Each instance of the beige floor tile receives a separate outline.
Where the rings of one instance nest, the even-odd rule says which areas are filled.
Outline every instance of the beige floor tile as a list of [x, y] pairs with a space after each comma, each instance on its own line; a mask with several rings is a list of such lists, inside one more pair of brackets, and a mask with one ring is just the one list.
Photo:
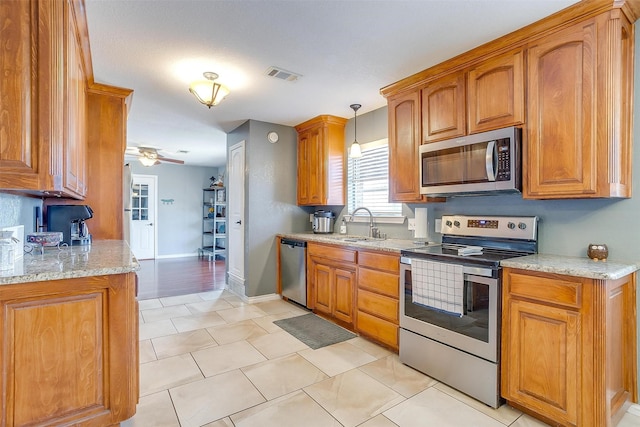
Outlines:
[[203, 375], [190, 354], [185, 354], [147, 363], [140, 365], [140, 395], [143, 396], [158, 392], [173, 387], [202, 379]]
[[374, 356], [346, 342], [335, 344], [315, 350], [312, 349], [300, 351], [299, 354], [330, 376], [334, 376], [352, 369], [367, 364], [377, 359]]
[[155, 298], [151, 299], [138, 301], [139, 306], [139, 310], [145, 310], [152, 309], [161, 308], [163, 307], [159, 299]]
[[203, 329], [196, 330], [153, 339], [152, 342], [158, 359], [169, 357], [192, 352], [203, 349], [213, 347], [218, 345], [207, 331]]
[[616, 427], [640, 427], [640, 416], [637, 416], [630, 413], [625, 413], [624, 415]]
[[172, 403], [171, 399], [167, 390], [142, 397], [141, 397], [136, 409], [136, 414], [128, 420], [121, 423], [121, 427], [180, 427], [179, 422]]
[[289, 354], [304, 350], [309, 348], [308, 346], [285, 331], [278, 332], [249, 339], [248, 342], [261, 352], [263, 355], [269, 359], [274, 359]]
[[202, 302], [203, 300], [196, 294], [188, 294], [186, 295], [182, 295], [176, 296], [159, 298], [161, 303], [164, 307], [179, 305], [186, 305], [186, 304]]
[[147, 322], [152, 322], [161, 320], [170, 319], [176, 317], [186, 316], [192, 313], [183, 305], [178, 305], [176, 306], [172, 306], [154, 309], [142, 310], [141, 313], [146, 323]]
[[164, 320], [141, 324], [139, 326], [139, 340], [145, 340], [168, 335], [174, 334], [178, 332], [175, 327], [171, 320], [167, 319], [168, 320]]
[[146, 363], [151, 361], [158, 360], [152, 344], [150, 340], [144, 340], [139, 342], [139, 364]]
[[234, 427], [233, 423], [229, 417], [227, 417], [220, 420], [215, 421], [211, 423], [208, 423], [201, 427]]
[[391, 388], [405, 397], [410, 397], [436, 384], [437, 381], [401, 363], [399, 359], [396, 355], [391, 355], [385, 358], [380, 359], [360, 367], [359, 369], [385, 385]]
[[266, 360], [266, 358], [251, 345], [245, 341], [241, 341], [233, 343], [210, 348], [192, 353], [198, 365], [206, 377], [210, 377], [225, 372], [252, 365]]
[[[549, 425], [530, 416], [525, 414], [521, 415], [510, 427], [549, 427]], [[615, 427], [627, 427], [621, 422]], [[640, 423], [636, 424], [632, 424], [631, 426], [636, 427], [640, 426]]]
[[256, 405], [265, 401], [263, 397], [241, 371], [235, 370], [199, 381], [170, 389], [171, 396], [182, 427], [197, 427], [223, 418], [235, 413]]
[[222, 298], [226, 300], [228, 302], [234, 307], [239, 307], [244, 306], [249, 304], [245, 302], [241, 299], [241, 298], [225, 290], [222, 296]]
[[191, 314], [187, 316], [173, 318], [172, 321], [178, 331], [183, 332], [192, 331], [197, 329], [201, 329], [217, 325], [226, 324], [225, 320], [215, 312], [208, 312], [210, 313], [195, 314]]
[[273, 300], [257, 303], [253, 305], [259, 308], [268, 315], [278, 314], [290, 311], [297, 306], [291, 303], [281, 299]]
[[227, 344], [238, 341], [250, 339], [269, 334], [264, 329], [259, 326], [252, 320], [246, 320], [244, 321], [207, 328], [207, 330], [220, 345]]
[[398, 426], [383, 415], [377, 415], [376, 417], [372, 418], [369, 420], [360, 425], [359, 427], [398, 427]]
[[312, 364], [297, 354], [294, 354], [284, 357], [259, 363], [242, 369], [245, 374], [264, 396], [268, 399], [273, 399], [323, 380], [327, 379], [326, 375]]
[[269, 401], [231, 416], [234, 423], [235, 427], [313, 427], [341, 427], [340, 423], [336, 420], [310, 397], [302, 391], [298, 391], [277, 399]]
[[251, 305], [244, 305], [236, 307], [229, 309], [216, 311], [227, 323], [231, 323], [263, 316], [267, 315], [263, 311], [256, 307]]
[[145, 323], [141, 313], [138, 314], [139, 320], [139, 322], [140, 324]]
[[443, 392], [457, 399], [479, 411], [497, 420], [506, 425], [510, 425], [523, 414], [521, 411], [517, 410], [510, 406], [505, 404], [496, 409], [492, 408], [477, 400], [443, 383], [437, 383], [434, 387]]
[[369, 419], [398, 404], [404, 400], [402, 396], [357, 369], [353, 369], [337, 376], [304, 388], [304, 391], [308, 394], [344, 426], [349, 427], [355, 426]]
[[364, 338], [360, 337], [356, 337], [347, 341], [348, 343], [360, 348], [378, 359], [384, 358], [396, 353], [394, 353]]
[[458, 427], [463, 426], [486, 427], [505, 427], [502, 423], [468, 406], [456, 399], [435, 388], [431, 387], [411, 398], [384, 412], [385, 416], [395, 423], [403, 427], [423, 427], [427, 419], [430, 425], [441, 427]]
[[283, 329], [273, 323], [274, 321], [297, 316], [299, 315], [292, 311], [287, 312], [250, 319], [255, 323], [268, 332], [271, 333], [282, 331]]
[[214, 300], [210, 300], [198, 302], [196, 303], [186, 304], [186, 306], [192, 314], [197, 314], [204, 313], [233, 308], [233, 306], [226, 301], [222, 299], [216, 299]]
[[221, 299], [223, 294], [224, 290], [212, 290], [214, 291], [209, 291], [195, 294], [197, 295], [203, 300], [207, 301]]

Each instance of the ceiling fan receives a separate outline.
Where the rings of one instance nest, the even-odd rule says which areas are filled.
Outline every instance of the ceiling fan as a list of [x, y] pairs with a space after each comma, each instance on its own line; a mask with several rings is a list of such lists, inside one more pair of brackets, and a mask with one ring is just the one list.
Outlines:
[[158, 153], [158, 149], [151, 147], [128, 147], [127, 150], [128, 154], [138, 157], [141, 163], [145, 166], [150, 166], [158, 164], [162, 162], [166, 162], [178, 164], [185, 164], [182, 160], [165, 157]]

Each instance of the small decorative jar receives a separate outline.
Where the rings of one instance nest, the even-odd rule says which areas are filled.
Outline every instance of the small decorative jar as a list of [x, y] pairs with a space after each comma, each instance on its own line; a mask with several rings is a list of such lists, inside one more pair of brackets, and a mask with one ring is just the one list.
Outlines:
[[587, 254], [589, 258], [595, 261], [600, 261], [598, 260], [606, 261], [608, 254], [608, 249], [606, 244], [588, 244]]

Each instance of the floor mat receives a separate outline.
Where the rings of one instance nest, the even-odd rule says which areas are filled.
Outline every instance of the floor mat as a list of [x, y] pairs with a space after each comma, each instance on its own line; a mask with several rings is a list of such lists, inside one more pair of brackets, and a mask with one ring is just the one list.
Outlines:
[[304, 315], [275, 321], [273, 323], [280, 327], [313, 349], [317, 349], [326, 346], [337, 343], [356, 337], [356, 335], [347, 330], [328, 321], [312, 313]]

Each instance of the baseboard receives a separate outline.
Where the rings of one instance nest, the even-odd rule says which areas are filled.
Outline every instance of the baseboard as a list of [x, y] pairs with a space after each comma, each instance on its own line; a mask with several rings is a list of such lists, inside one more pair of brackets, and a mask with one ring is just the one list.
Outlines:
[[196, 253], [188, 253], [178, 254], [160, 255], [156, 256], [156, 259], [161, 259], [180, 258], [198, 256], [198, 255], [197, 251]]
[[251, 297], [246, 297], [242, 298], [244, 302], [246, 302], [249, 304], [254, 304], [256, 303], [268, 301], [281, 299], [280, 295], [273, 293], [275, 294], [270, 294]]

